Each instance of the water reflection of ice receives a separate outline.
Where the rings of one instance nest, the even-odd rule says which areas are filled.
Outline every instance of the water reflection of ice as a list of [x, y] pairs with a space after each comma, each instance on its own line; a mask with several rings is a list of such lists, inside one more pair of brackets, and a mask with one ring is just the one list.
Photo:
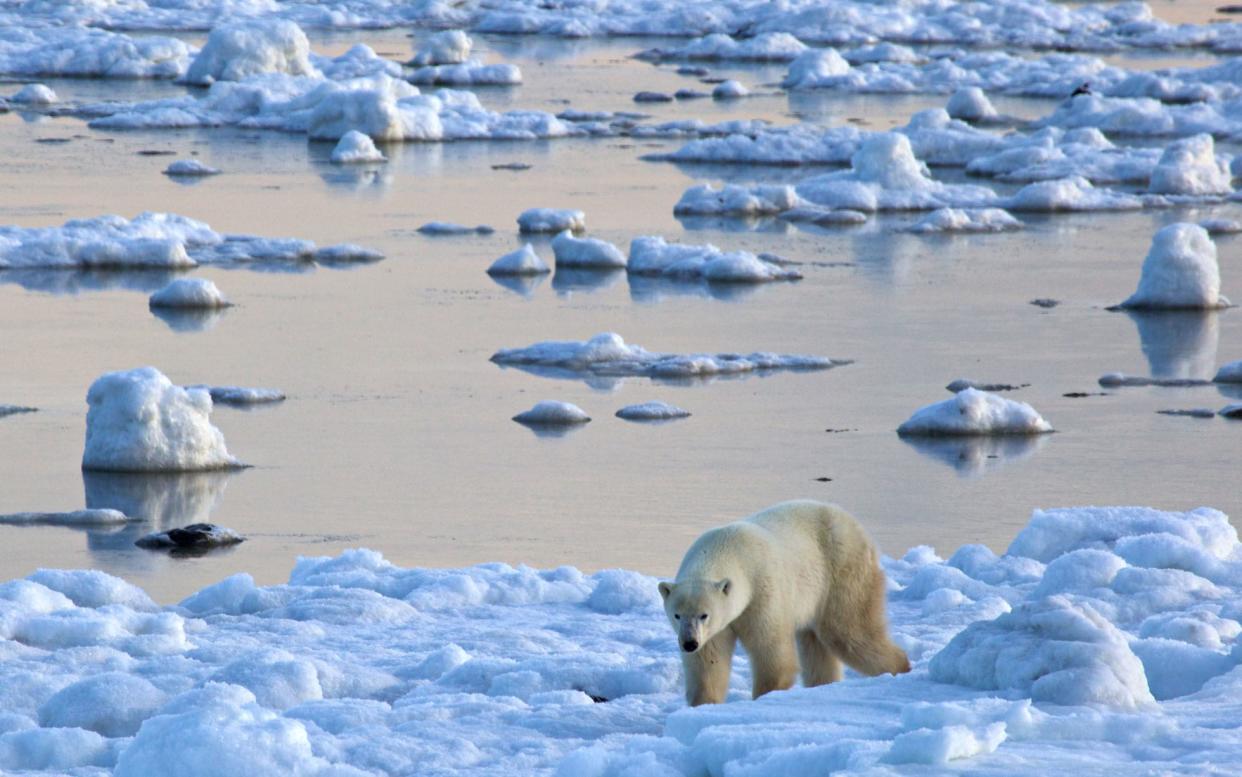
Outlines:
[[552, 278], [551, 285], [558, 295], [563, 296], [576, 292], [594, 292], [608, 288], [616, 284], [625, 274], [624, 270], [616, 269], [601, 270], [587, 269], [557, 269]]
[[115, 271], [66, 269], [9, 269], [0, 271], [0, 284], [13, 284], [29, 291], [60, 295], [75, 295], [80, 293], [115, 289], [151, 293], [168, 284], [178, 274], [161, 270]]
[[1218, 315], [1216, 311], [1157, 311], [1146, 312], [1131, 311], [1127, 313], [1138, 329], [1141, 348], [1149, 363], [1152, 377], [1183, 379], [1211, 379], [1215, 374], [1219, 334]]
[[171, 330], [181, 333], [189, 333], [207, 331], [213, 328], [225, 313], [225, 309], [188, 309], [157, 306], [150, 308], [152, 315], [164, 322]]
[[516, 276], [506, 275], [488, 275], [492, 282], [505, 289], [525, 297], [530, 297], [538, 287], [542, 285], [547, 277], [546, 272], [545, 274]]
[[732, 217], [720, 216], [675, 216], [686, 231], [714, 231], [730, 233], [751, 232], [769, 234], [785, 234], [791, 229], [788, 222], [771, 217], [736, 216]]
[[642, 303], [658, 303], [668, 298], [692, 296], [731, 302], [738, 302], [751, 297], [770, 284], [730, 283], [711, 283], [700, 280], [689, 280], [633, 275], [628, 277], [631, 300]]
[[125, 473], [82, 471], [87, 508], [109, 508], [118, 510], [139, 521], [119, 531], [105, 532], [88, 532], [88, 548], [93, 552], [132, 551], [135, 540], [146, 534], [192, 523], [208, 522], [211, 513], [220, 499], [229, 480], [236, 472], [222, 471], [187, 473]]
[[1048, 435], [1006, 435], [998, 436], [918, 437], [905, 437], [899, 438], [921, 454], [953, 467], [960, 477], [978, 477], [998, 469], [1009, 463], [1023, 460], [1032, 456], [1044, 445]]

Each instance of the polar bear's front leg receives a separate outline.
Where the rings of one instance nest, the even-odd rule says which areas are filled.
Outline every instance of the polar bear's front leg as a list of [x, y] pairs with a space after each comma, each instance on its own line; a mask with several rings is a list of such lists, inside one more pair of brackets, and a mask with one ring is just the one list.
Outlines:
[[687, 702], [692, 706], [713, 703], [722, 703], [727, 695], [731, 673], [732, 660], [736, 643], [736, 636], [731, 628], [726, 628], [701, 646], [695, 653], [682, 653], [685, 676]]

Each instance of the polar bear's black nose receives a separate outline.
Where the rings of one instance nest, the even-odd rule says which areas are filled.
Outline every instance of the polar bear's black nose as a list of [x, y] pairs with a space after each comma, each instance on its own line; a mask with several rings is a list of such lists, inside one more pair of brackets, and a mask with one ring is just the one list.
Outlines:
[[683, 648], [685, 652], [690, 653], [694, 652], [698, 648], [699, 644], [696, 640], [692, 639], [686, 640], [683, 644]]

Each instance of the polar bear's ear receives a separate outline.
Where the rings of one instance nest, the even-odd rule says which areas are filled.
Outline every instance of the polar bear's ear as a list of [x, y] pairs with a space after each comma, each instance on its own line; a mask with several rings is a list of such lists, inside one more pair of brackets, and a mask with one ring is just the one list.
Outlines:
[[663, 599], [667, 599], [672, 590], [672, 584], [662, 581], [658, 585], [658, 589]]
[[722, 595], [727, 596], [731, 589], [731, 581], [727, 578], [716, 583], [717, 588]]

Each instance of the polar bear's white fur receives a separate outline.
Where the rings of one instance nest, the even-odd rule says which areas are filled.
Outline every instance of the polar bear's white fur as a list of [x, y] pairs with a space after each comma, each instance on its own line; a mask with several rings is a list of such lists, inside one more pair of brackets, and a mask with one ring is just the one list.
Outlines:
[[842, 677], [842, 661], [862, 674], [903, 673], [910, 669], [906, 654], [889, 639], [885, 603], [885, 579], [873, 543], [855, 519], [838, 506], [809, 501], [780, 503], [747, 519], [707, 531], [688, 549], [675, 581], [658, 584], [669, 620], [677, 634], [685, 668], [687, 700], [692, 706], [723, 701], [727, 693], [735, 644], [739, 640], [751, 660], [754, 697], [792, 686], [800, 666], [804, 686], [832, 683]]

